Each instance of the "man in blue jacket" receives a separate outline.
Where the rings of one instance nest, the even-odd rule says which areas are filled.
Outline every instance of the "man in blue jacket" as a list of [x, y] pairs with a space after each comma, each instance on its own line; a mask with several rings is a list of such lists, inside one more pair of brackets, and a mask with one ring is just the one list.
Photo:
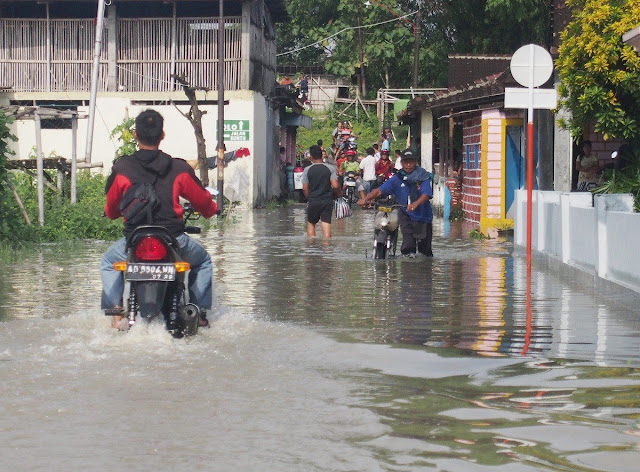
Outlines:
[[373, 200], [381, 196], [394, 195], [398, 205], [406, 205], [399, 213], [399, 220], [400, 228], [403, 238], [401, 249], [403, 255], [415, 253], [417, 245], [418, 251], [428, 257], [433, 257], [431, 246], [432, 240], [432, 226], [433, 214], [429, 199], [433, 197], [431, 182], [428, 172], [422, 168], [417, 166], [417, 157], [408, 149], [403, 151], [401, 159], [402, 169], [379, 187], [368, 194], [362, 199], [358, 201], [358, 205], [363, 205], [368, 201]]

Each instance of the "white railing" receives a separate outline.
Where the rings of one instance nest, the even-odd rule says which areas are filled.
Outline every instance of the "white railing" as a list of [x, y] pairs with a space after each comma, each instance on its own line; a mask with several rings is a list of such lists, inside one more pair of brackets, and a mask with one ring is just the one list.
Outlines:
[[[561, 260], [566, 264], [571, 265], [603, 278], [640, 292], [640, 251], [637, 246], [640, 236], [640, 213], [633, 213], [633, 196], [629, 194], [595, 195], [586, 192], [568, 193], [549, 191], [534, 191], [532, 201], [532, 249]], [[526, 247], [527, 190], [518, 190], [516, 194], [516, 211], [514, 241], [515, 245]]]

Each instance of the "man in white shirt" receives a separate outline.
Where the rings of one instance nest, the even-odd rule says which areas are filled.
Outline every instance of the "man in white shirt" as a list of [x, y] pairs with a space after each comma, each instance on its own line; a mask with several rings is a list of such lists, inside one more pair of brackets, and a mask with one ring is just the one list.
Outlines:
[[402, 169], [401, 158], [401, 154], [402, 154], [400, 150], [396, 150], [395, 153], [395, 164], [394, 166], [396, 170], [400, 170]]
[[374, 156], [377, 163], [381, 157], [381, 155], [378, 143], [374, 143], [372, 146], [374, 151]]
[[374, 156], [374, 149], [371, 147], [367, 149], [367, 156], [361, 160], [360, 164], [360, 168], [363, 173], [363, 181], [365, 193], [369, 193], [373, 188], [376, 181], [375, 166], [376, 160]]

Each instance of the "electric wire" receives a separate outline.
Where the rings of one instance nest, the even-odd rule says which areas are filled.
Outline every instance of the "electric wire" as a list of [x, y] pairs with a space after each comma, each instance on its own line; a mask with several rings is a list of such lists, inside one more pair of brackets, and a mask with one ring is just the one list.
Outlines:
[[347, 27], [327, 37], [305, 46], [300, 47], [286, 52], [281, 53], [276, 55], [276, 57], [287, 55], [315, 46], [327, 40], [337, 36], [346, 31], [360, 29], [369, 28], [393, 22], [403, 20], [408, 17], [416, 14], [419, 11], [415, 11], [402, 16], [397, 18], [388, 20], [373, 24], [367, 25], [357, 26], [351, 27]]

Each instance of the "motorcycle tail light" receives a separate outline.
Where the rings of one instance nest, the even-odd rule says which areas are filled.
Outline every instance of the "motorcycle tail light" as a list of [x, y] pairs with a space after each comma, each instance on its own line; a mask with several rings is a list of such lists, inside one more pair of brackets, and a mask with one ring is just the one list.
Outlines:
[[135, 254], [136, 260], [143, 261], [158, 261], [166, 258], [168, 254], [167, 248], [164, 242], [157, 237], [147, 236], [140, 240], [135, 249]]

